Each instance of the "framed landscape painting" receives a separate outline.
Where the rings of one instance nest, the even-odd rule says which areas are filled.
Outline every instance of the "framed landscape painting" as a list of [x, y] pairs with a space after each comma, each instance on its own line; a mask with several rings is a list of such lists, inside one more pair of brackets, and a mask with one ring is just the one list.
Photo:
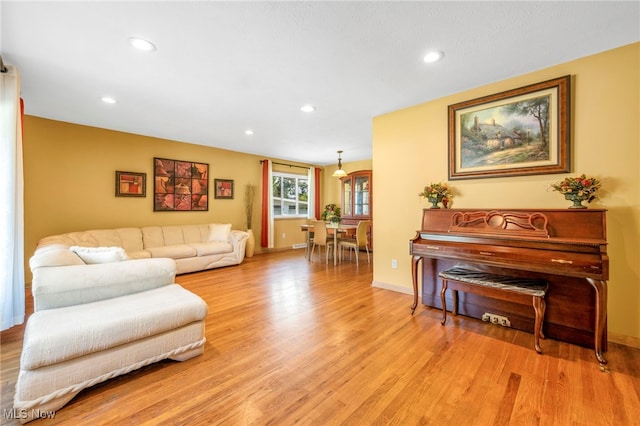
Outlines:
[[208, 199], [209, 165], [205, 163], [159, 158], [154, 158], [154, 211], [208, 211]]
[[449, 138], [449, 179], [458, 179], [481, 178], [561, 173], [570, 171], [570, 75], [559, 78], [448, 106]]

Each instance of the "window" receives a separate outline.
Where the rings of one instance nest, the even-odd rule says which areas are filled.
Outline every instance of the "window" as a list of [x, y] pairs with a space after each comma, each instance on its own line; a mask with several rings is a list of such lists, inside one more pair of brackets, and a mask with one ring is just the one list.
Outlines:
[[308, 177], [305, 175], [298, 175], [273, 172], [273, 215], [275, 218], [292, 217], [307, 217], [309, 205], [309, 190]]

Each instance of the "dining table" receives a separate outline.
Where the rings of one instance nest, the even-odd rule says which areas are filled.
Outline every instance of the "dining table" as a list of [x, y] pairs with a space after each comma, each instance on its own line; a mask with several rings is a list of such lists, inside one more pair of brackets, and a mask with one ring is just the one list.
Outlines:
[[[328, 223], [326, 227], [328, 233], [333, 235], [334, 243], [334, 254], [333, 258], [334, 266], [337, 265], [338, 234], [349, 234], [353, 233], [357, 229], [357, 225], [340, 224], [332, 223]], [[311, 259], [311, 235], [314, 229], [314, 226], [310, 224], [301, 224], [300, 227], [302, 231], [307, 233], [307, 245], [306, 254], [309, 259]]]

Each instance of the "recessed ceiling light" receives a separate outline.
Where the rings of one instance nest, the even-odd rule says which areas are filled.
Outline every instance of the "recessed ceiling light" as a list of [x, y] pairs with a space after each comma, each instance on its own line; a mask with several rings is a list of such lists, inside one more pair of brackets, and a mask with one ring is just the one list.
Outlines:
[[317, 108], [312, 105], [305, 105], [301, 107], [301, 111], [306, 112], [314, 112], [316, 109]]
[[106, 97], [102, 97], [101, 99], [104, 103], [113, 104], [117, 103], [116, 99], [113, 99], [115, 98], [104, 96]]
[[429, 63], [431, 63], [439, 61], [444, 55], [444, 53], [440, 51], [431, 51], [426, 54], [424, 58], [424, 62]]
[[254, 134], [253, 130], [248, 129], [248, 130], [245, 131], [245, 134], [248, 135], [252, 135]]
[[154, 51], [156, 50], [156, 46], [154, 44], [147, 40], [135, 37], [130, 37], [128, 40], [130, 45], [139, 50], [145, 51], [147, 52]]

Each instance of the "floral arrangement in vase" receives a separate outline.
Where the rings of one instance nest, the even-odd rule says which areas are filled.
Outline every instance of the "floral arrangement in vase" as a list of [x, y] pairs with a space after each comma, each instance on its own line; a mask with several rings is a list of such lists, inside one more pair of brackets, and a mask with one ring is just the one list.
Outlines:
[[584, 174], [577, 177], [568, 177], [558, 182], [551, 184], [551, 189], [564, 195], [566, 199], [572, 201], [573, 205], [568, 208], [588, 208], [582, 204], [583, 201], [590, 203], [596, 198], [598, 190], [601, 188], [601, 181], [592, 177], [588, 177]]
[[327, 204], [321, 216], [321, 220], [330, 222], [335, 223], [340, 223], [341, 219], [341, 212], [340, 207], [336, 206], [336, 204]]
[[424, 187], [423, 191], [417, 195], [425, 198], [433, 204], [431, 208], [435, 209], [439, 208], [438, 203], [442, 202], [444, 208], [448, 208], [449, 204], [453, 198], [453, 194], [450, 187], [446, 184], [442, 183], [432, 183], [429, 185]]

